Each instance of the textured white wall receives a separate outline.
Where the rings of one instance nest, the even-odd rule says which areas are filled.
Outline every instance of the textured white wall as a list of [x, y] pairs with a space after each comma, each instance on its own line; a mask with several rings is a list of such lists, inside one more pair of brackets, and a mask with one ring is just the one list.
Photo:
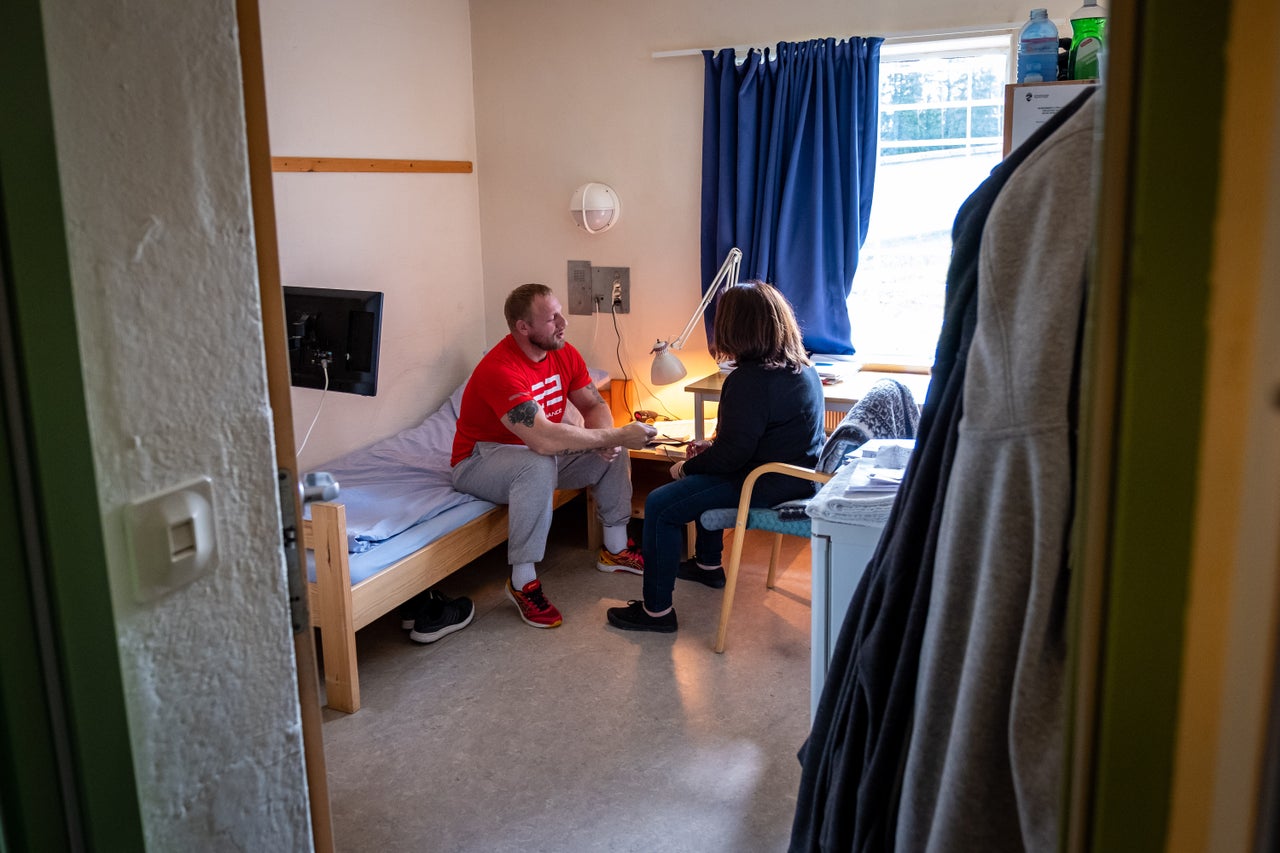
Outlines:
[[[566, 261], [574, 258], [631, 269], [631, 314], [621, 316], [626, 373], [648, 379], [649, 349], [656, 339], [677, 336], [699, 301], [699, 225], [703, 65], [701, 57], [652, 59], [654, 51], [924, 31], [1022, 21], [1030, 9], [1017, 0], [976, 0], [944, 4], [935, 0], [797, 0], [788, 4], [769, 0], [654, 0], [641, 4], [626, 0], [540, 0], [471, 0], [487, 327], [489, 338], [502, 334], [501, 301], [512, 284], [539, 279], [567, 296]], [[611, 231], [591, 237], [573, 226], [566, 208], [573, 188], [588, 180], [604, 181], [619, 191], [622, 218]], [[621, 375], [614, 353], [616, 338], [606, 317], [570, 316], [569, 338], [595, 363]], [[699, 326], [681, 356], [693, 377], [715, 370]], [[689, 417], [692, 406], [680, 383], [659, 394], [670, 409]], [[1051, 16], [1063, 21], [1079, 3], [1058, 0], [1048, 5]]]
[[[285, 285], [384, 291], [378, 394], [374, 398], [330, 391], [299, 465], [305, 470], [423, 420], [467, 375], [487, 345], [484, 336], [477, 173], [465, 174], [280, 173], [274, 178], [282, 273]], [[271, 148], [275, 156], [476, 160], [469, 13], [466, 0], [382, 0], [358, 4], [343, 0], [262, 0], [262, 18]], [[293, 389], [295, 439], [300, 445], [322, 400], [321, 390]]]
[[[98, 489], [97, 502], [104, 526], [140, 803], [149, 850], [306, 850], [311, 844], [284, 569], [279, 540], [274, 457], [262, 354], [262, 336], [250, 211], [234, 3], [173, 4], [164, 0], [107, 0], [92, 4], [50, 0], [43, 5], [59, 161]], [[214, 571], [159, 600], [139, 605], [131, 595], [132, 565], [123, 530], [124, 505], [202, 474], [212, 477], [221, 563]]]

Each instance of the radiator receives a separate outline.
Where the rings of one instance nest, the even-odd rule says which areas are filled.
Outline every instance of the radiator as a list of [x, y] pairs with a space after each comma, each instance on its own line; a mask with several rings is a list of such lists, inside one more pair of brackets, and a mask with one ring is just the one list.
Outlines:
[[832, 433], [839, 425], [847, 413], [840, 411], [834, 411], [829, 410], [825, 411], [824, 428], [827, 434]]

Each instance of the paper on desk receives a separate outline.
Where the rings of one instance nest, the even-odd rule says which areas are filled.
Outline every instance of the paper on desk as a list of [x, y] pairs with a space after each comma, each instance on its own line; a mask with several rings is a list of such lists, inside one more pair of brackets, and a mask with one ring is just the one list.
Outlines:
[[875, 467], [873, 460], [859, 459], [853, 463], [845, 489], [845, 495], [860, 492], [890, 492], [900, 488], [904, 470]]

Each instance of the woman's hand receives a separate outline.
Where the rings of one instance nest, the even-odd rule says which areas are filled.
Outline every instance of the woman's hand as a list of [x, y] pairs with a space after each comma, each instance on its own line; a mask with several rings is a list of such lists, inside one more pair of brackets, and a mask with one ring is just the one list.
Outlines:
[[697, 439], [690, 442], [685, 449], [687, 458], [691, 458], [703, 452], [711, 447], [711, 441], [704, 439]]
[[673, 480], [678, 480], [683, 478], [684, 474], [683, 471], [684, 459], [673, 464], [669, 469], [669, 473]]

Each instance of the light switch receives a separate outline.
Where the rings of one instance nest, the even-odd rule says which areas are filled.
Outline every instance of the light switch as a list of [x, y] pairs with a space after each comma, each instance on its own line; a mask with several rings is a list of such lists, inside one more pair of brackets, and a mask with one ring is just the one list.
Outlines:
[[219, 562], [211, 479], [203, 477], [130, 504], [125, 509], [126, 526], [133, 558], [135, 596], [140, 601], [149, 601], [189, 583], [201, 574], [214, 568]]

